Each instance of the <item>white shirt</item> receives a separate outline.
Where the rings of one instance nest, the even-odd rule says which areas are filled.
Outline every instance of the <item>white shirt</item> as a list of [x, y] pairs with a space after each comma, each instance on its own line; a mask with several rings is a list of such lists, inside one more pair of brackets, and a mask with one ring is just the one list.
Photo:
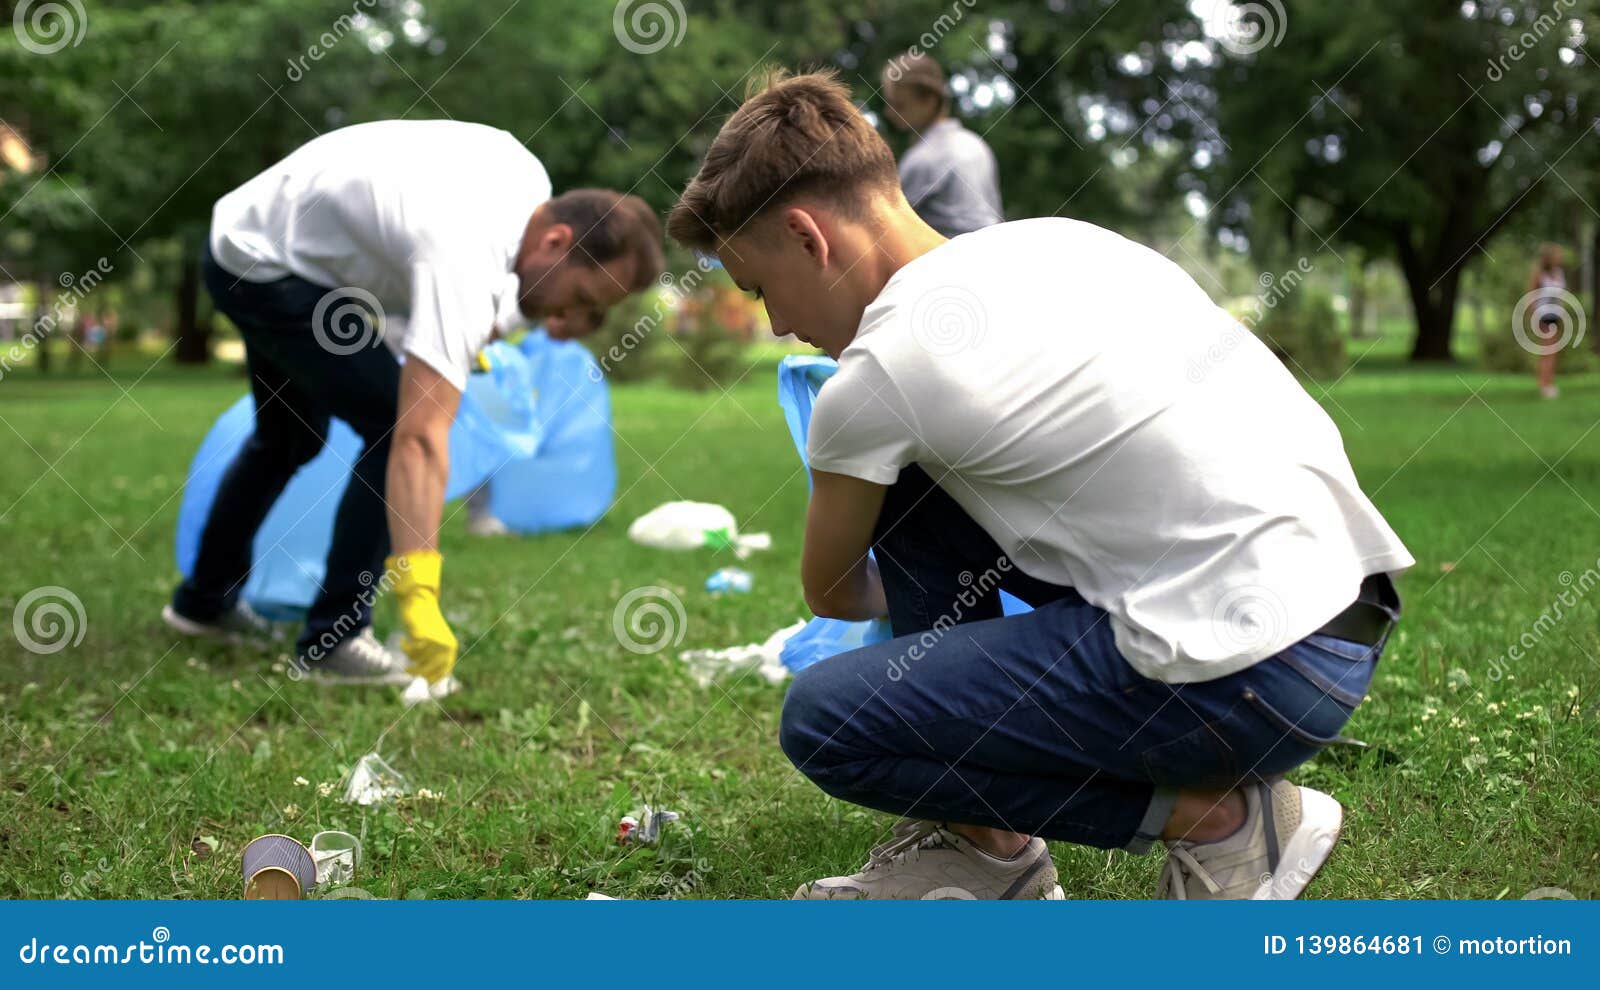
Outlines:
[[551, 183], [541, 163], [509, 133], [483, 125], [446, 120], [420, 121], [395, 120], [353, 125], [317, 137], [218, 201], [212, 217], [211, 248], [219, 266], [249, 281], [266, 282], [291, 274], [331, 289], [358, 289], [375, 298], [383, 310], [383, 341], [396, 353], [424, 360], [460, 390], [475, 357], [498, 318], [515, 308], [516, 278], [511, 272], [525, 227], [535, 208], [551, 196]]
[[908, 463], [920, 463], [1024, 573], [1069, 587], [1109, 614], [1119, 651], [1141, 675], [1172, 683], [1210, 680], [1243, 669], [1310, 634], [1356, 599], [1364, 575], [1402, 570], [1415, 562], [1359, 487], [1334, 424], [1267, 348], [1214, 303], [1182, 269], [1152, 250], [1084, 222], [1047, 218], [1001, 224], [954, 239], [900, 269], [870, 306], [814, 407], [807, 452], [811, 467], [888, 485]]

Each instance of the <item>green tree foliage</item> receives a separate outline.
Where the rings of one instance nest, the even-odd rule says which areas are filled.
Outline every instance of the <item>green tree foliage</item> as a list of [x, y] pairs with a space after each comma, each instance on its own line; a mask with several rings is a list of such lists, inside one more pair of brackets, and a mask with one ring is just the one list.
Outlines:
[[1211, 89], [1218, 129], [1211, 168], [1198, 171], [1219, 206], [1219, 223], [1246, 229], [1254, 240], [1279, 238], [1304, 250], [1358, 248], [1399, 262], [1416, 315], [1415, 360], [1448, 360], [1461, 276], [1514, 217], [1557, 192], [1590, 188], [1600, 101], [1591, 54], [1596, 10], [1595, 0], [1346, 0], [1340, 3], [1286, 0], [1256, 8], [1269, 11], [1266, 33], [1236, 45], [1238, 55], [1220, 46], [1218, 63], [1192, 70]]

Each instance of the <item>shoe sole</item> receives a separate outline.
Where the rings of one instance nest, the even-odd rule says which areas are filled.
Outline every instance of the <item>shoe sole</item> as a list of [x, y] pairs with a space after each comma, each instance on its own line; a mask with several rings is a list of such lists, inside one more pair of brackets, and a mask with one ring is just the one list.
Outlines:
[[305, 673], [304, 679], [324, 687], [353, 686], [371, 687], [394, 686], [406, 687], [413, 679], [413, 675], [403, 672], [385, 674], [354, 676], [331, 674], [313, 667]]
[[221, 629], [215, 626], [195, 622], [180, 615], [169, 604], [163, 607], [161, 618], [168, 627], [181, 634], [192, 638], [212, 641], [234, 646], [254, 645], [256, 640], [237, 631]]
[[1343, 808], [1337, 800], [1321, 792], [1301, 787], [1302, 821], [1283, 848], [1279, 870], [1251, 896], [1256, 900], [1290, 900], [1298, 898], [1328, 859], [1342, 832]]

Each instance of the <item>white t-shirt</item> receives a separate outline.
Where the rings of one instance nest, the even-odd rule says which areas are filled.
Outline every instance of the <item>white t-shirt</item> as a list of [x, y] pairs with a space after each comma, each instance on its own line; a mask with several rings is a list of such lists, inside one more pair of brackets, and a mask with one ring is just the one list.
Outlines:
[[1415, 561], [1360, 489], [1333, 422], [1265, 346], [1220, 308], [1176, 265], [1152, 250], [1087, 223], [1049, 217], [1001, 224], [954, 239], [900, 269], [870, 306], [814, 407], [807, 454], [811, 467], [890, 485], [905, 465], [918, 462], [998, 544], [1018, 569], [1045, 581], [1071, 587], [1108, 613], [1120, 652], [1142, 675], [1171, 683], [1211, 680], [1242, 669], [1309, 635], [1355, 599], [1364, 575], [1403, 570]]
[[483, 125], [445, 120], [421, 121], [398, 120], [352, 125], [317, 137], [218, 201], [213, 212], [210, 246], [219, 265], [247, 281], [265, 282], [291, 274], [330, 288], [355, 288], [372, 295], [383, 308], [383, 341], [396, 353], [424, 360], [459, 389], [464, 386], [472, 361], [498, 319], [514, 309], [517, 282], [511, 270], [527, 223], [536, 207], [551, 197], [551, 183], [541, 163], [509, 133]]

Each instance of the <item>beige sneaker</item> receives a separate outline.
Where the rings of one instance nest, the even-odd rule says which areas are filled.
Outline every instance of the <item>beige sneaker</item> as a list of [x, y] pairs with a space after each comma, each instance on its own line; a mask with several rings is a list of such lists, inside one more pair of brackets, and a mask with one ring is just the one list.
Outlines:
[[1211, 843], [1168, 842], [1168, 857], [1160, 877], [1160, 899], [1295, 899], [1327, 859], [1341, 831], [1343, 808], [1329, 795], [1278, 779], [1267, 783], [1259, 782], [1242, 788], [1248, 810], [1245, 823], [1233, 835]]
[[799, 886], [793, 899], [831, 900], [954, 899], [1064, 899], [1055, 867], [1043, 840], [1035, 837], [1010, 860], [993, 856], [936, 822], [902, 819], [890, 839], [874, 848], [861, 872], [848, 876], [829, 877]]

